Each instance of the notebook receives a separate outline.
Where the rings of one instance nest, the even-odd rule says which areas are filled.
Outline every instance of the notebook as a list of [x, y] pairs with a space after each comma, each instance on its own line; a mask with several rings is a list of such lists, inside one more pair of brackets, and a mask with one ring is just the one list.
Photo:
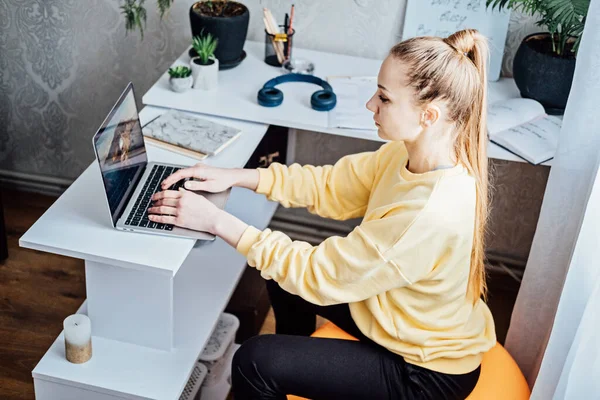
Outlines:
[[514, 98], [490, 104], [488, 111], [488, 133], [491, 141], [532, 164], [537, 165], [553, 158], [557, 148], [562, 121], [560, 117], [547, 115], [542, 105], [537, 100], [522, 98]]
[[201, 159], [210, 156], [216, 155], [240, 136], [241, 130], [230, 126], [217, 123], [199, 117], [189, 113], [171, 109], [150, 122], [143, 129], [143, 134], [149, 141], [159, 146]]
[[157, 147], [162, 148], [166, 150], [181, 154], [198, 160], [202, 160], [208, 157], [208, 155], [203, 153], [198, 152], [181, 147], [165, 142], [146, 136], [144, 136], [144, 140], [146, 143], [150, 143]]

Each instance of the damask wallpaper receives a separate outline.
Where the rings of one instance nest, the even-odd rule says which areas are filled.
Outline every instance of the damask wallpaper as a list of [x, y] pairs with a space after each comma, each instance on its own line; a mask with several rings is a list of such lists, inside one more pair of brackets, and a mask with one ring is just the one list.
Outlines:
[[[159, 21], [153, 0], [148, 3], [148, 22], [144, 40], [136, 33], [126, 34], [118, 0], [1, 0], [0, 5], [0, 180], [17, 173], [22, 177], [31, 176], [69, 181], [77, 177], [93, 159], [91, 137], [128, 81], [134, 82], [138, 100], [171, 63], [187, 46], [190, 39], [188, 10], [194, 0], [177, 0], [163, 22]], [[296, 3], [297, 46], [339, 53], [383, 58], [390, 47], [400, 39], [406, 0], [308, 0]], [[263, 40], [261, 8], [267, 6], [280, 15], [289, 9], [292, 0], [244, 0], [251, 10], [249, 40]], [[529, 18], [514, 14], [511, 18], [503, 73], [509, 75], [513, 55], [521, 40], [527, 33], [538, 30]]]

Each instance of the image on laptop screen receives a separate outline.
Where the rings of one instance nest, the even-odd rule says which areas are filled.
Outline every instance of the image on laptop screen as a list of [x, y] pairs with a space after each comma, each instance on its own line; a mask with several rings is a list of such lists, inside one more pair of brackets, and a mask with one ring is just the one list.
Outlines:
[[135, 188], [135, 184], [143, 172], [147, 163], [147, 157], [138, 116], [133, 89], [130, 84], [94, 137], [94, 146], [101, 171], [114, 225], [116, 223], [132, 192]]

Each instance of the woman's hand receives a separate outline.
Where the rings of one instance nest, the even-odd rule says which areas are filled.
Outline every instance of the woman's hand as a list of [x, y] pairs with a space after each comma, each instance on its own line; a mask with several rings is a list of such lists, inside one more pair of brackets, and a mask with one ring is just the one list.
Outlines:
[[200, 190], [213, 193], [224, 191], [233, 186], [240, 186], [255, 190], [258, 184], [258, 171], [254, 169], [233, 169], [214, 167], [202, 163], [198, 163], [192, 167], [181, 169], [168, 177], [161, 184], [163, 190], [167, 189], [180, 180], [187, 178], [195, 178], [185, 183], [184, 187], [189, 190], [199, 191]]
[[203, 196], [183, 189], [177, 191], [173, 191], [169, 190], [156, 193], [152, 196], [152, 200], [156, 202], [148, 210], [150, 220], [159, 223], [171, 224], [199, 231], [209, 232], [220, 237], [233, 247], [236, 248], [238, 242], [248, 225], [236, 217], [217, 207]]
[[168, 190], [155, 193], [151, 198], [154, 203], [148, 210], [149, 219], [154, 222], [174, 225], [198, 231], [210, 232], [214, 234], [219, 215], [224, 212], [203, 196], [180, 188], [178, 191]]

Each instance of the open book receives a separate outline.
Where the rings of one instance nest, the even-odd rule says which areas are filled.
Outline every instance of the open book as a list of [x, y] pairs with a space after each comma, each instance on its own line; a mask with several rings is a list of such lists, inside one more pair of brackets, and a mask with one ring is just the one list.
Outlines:
[[554, 157], [556, 150], [562, 122], [561, 118], [547, 115], [542, 105], [533, 99], [519, 98], [513, 98], [490, 104], [488, 111], [488, 132], [490, 140], [503, 148], [535, 165], [548, 161]]
[[150, 122], [142, 129], [146, 140], [160, 147], [199, 159], [217, 154], [241, 135], [241, 130], [232, 127], [207, 120], [186, 112], [171, 109]]

